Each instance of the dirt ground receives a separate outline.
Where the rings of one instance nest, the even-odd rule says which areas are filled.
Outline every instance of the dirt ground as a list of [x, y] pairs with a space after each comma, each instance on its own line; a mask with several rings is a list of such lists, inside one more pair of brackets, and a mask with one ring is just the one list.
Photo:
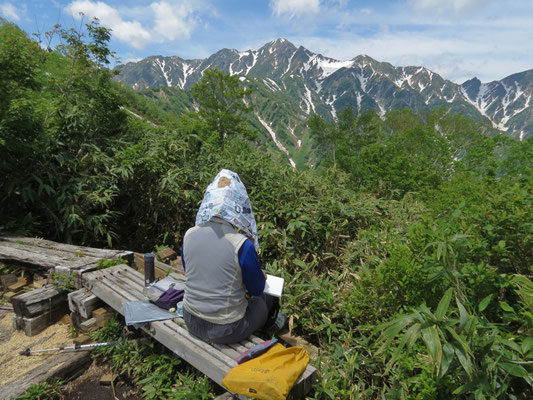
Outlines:
[[100, 378], [107, 373], [111, 373], [109, 369], [106, 365], [98, 365], [93, 363], [85, 373], [65, 386], [62, 393], [64, 400], [140, 400], [141, 397], [136, 387], [132, 386], [118, 378], [113, 386], [100, 384]]
[[[32, 337], [26, 336], [24, 332], [13, 329], [13, 311], [0, 310], [0, 387], [6, 385], [44, 363], [59, 352], [44, 353], [28, 356], [22, 356], [19, 352], [29, 348], [33, 350], [55, 348], [62, 346], [73, 346], [73, 341], [69, 330], [70, 322], [68, 318], [49, 327], [39, 334]], [[100, 378], [110, 371], [108, 366], [104, 364], [98, 364], [94, 363], [77, 378], [65, 385], [62, 392], [64, 400], [140, 400], [141, 396], [135, 387], [118, 378], [113, 386], [100, 384]]]
[[18, 331], [13, 329], [13, 317], [14, 313], [11, 311], [0, 311], [0, 366], [0, 387], [1, 387], [39, 366], [52, 357], [54, 357], [54, 352], [44, 353], [38, 355], [26, 356], [21, 356], [19, 352], [29, 348], [33, 350], [52, 348], [56, 348], [64, 345], [68, 346], [72, 346], [73, 342], [69, 332], [69, 321], [59, 322], [47, 328], [39, 334], [32, 337], [26, 336], [24, 331]]

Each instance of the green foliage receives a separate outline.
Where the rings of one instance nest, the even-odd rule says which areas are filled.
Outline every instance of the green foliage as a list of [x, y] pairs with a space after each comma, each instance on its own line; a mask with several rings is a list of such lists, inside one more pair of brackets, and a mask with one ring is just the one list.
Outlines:
[[105, 269], [114, 266], [123, 264], [127, 264], [127, 262], [120, 258], [115, 260], [106, 259], [102, 259], [98, 260], [97, 265], [97, 270]]
[[72, 292], [78, 289], [75, 284], [76, 278], [74, 274], [60, 272], [56, 272], [52, 271], [49, 276], [52, 281], [53, 286], [58, 290], [62, 290], [68, 292]]
[[125, 114], [120, 108], [119, 98], [111, 84], [112, 73], [104, 68], [112, 54], [106, 47], [110, 32], [93, 21], [86, 25], [87, 33], [55, 27], [47, 36], [60, 36], [61, 42], [55, 51], [43, 52], [35, 42], [26, 38], [18, 31], [8, 31], [0, 37], [0, 62], [3, 70], [15, 72], [3, 75], [1, 84], [8, 96], [3, 97], [0, 133], [0, 150], [5, 154], [0, 165], [2, 175], [11, 179], [1, 181], [0, 211], [4, 230], [17, 230], [27, 234], [38, 234], [65, 241], [81, 240], [87, 242], [94, 238], [105, 239], [110, 245], [114, 235], [107, 226], [116, 213], [108, 209], [116, 194], [116, 179], [123, 171], [114, 171], [111, 161], [115, 151], [126, 144], [128, 125]]
[[[317, 168], [292, 171], [269, 144], [245, 140], [248, 129], [243, 99], [249, 92], [240, 87], [238, 78], [209, 70], [193, 92], [200, 109], [195, 115], [185, 114], [192, 107], [190, 93], [166, 88], [148, 89], [140, 96], [112, 81], [112, 73], [104, 68], [112, 54], [107, 47], [109, 32], [93, 21], [84, 33], [58, 27], [48, 34], [60, 36], [62, 45], [46, 53], [13, 27], [0, 27], [0, 60], [2, 89], [0, 131], [1, 173], [10, 179], [0, 180], [0, 218], [3, 230], [16, 230], [53, 239], [146, 252], [161, 244], [177, 249], [187, 229], [192, 226], [206, 186], [222, 167], [238, 172], [250, 195], [259, 230], [260, 260], [267, 271], [286, 278], [283, 307], [289, 315], [293, 331], [320, 347], [320, 354], [313, 364], [320, 367], [321, 378], [315, 386], [315, 398], [412, 399], [531, 398], [532, 327], [533, 203], [533, 141], [489, 137], [487, 127], [440, 109], [421, 118], [406, 110], [387, 114], [383, 120], [374, 113], [359, 114], [350, 108], [340, 112], [333, 124], [313, 115], [309, 121], [310, 132], [303, 144], [321, 158]], [[145, 398], [204, 398], [212, 394], [211, 382], [168, 354], [152, 347], [125, 342], [117, 346], [95, 349], [95, 353], [111, 361], [115, 370], [142, 386]], [[269, 102], [252, 97], [246, 102], [280, 126], [292, 127], [293, 120], [280, 118], [276, 91], [269, 91]], [[96, 341], [114, 340], [122, 336], [122, 325], [115, 319], [94, 337]], [[257, 79], [246, 81], [253, 90], [266, 90]], [[282, 81], [291, 91], [298, 88], [288, 77]], [[57, 284], [65, 289], [73, 283], [59, 279]], [[123, 112], [121, 104], [143, 118]], [[282, 140], [291, 140], [286, 132], [279, 132]]]
[[205, 123], [208, 133], [215, 133], [218, 137], [219, 144], [223, 149], [225, 138], [239, 134], [251, 135], [241, 115], [246, 112], [250, 111], [243, 101], [245, 97], [251, 95], [251, 90], [242, 88], [239, 83], [239, 77], [235, 75], [232, 76], [216, 69], [208, 69], [203, 72], [202, 79], [192, 87], [191, 92], [194, 99], [198, 104], [200, 110], [195, 115]]
[[[445, 293], [433, 314], [424, 304], [410, 314], [404, 315], [376, 327], [374, 333], [382, 332], [376, 342], [378, 354], [388, 351], [391, 355], [385, 373], [389, 372], [406, 348], [413, 349], [418, 340], [423, 342], [432, 371], [432, 375], [437, 380], [448, 374], [455, 378], [455, 385], [447, 388], [449, 395], [473, 395], [477, 398], [483, 397], [496, 398], [519, 398], [533, 387], [531, 355], [531, 340], [518, 341], [501, 326], [488, 322], [485, 318], [469, 313], [458, 297], [454, 298], [458, 308], [452, 312], [450, 305], [453, 295], [453, 289], [449, 288]], [[520, 378], [524, 380], [523, 384], [517, 384]], [[409, 389], [406, 384], [403, 389]], [[519, 280], [525, 279], [520, 275]], [[512, 311], [511, 306], [506, 309]]]
[[[96, 348], [92, 355], [100, 361], [106, 360], [110, 363], [113, 370], [142, 389], [142, 397], [146, 399], [208, 399], [213, 398], [213, 385], [209, 379], [190, 366], [185, 364], [175, 355], [162, 350], [152, 342], [145, 344], [138, 344], [132, 341], [120, 341], [120, 343], [113, 346]], [[123, 325], [114, 317], [99, 331], [93, 334], [93, 340], [100, 341], [120, 340]]]
[[57, 400], [62, 398], [61, 392], [61, 388], [64, 382], [59, 379], [55, 378], [49, 378], [43, 382], [36, 384], [32, 384], [23, 395], [17, 397], [17, 400]]

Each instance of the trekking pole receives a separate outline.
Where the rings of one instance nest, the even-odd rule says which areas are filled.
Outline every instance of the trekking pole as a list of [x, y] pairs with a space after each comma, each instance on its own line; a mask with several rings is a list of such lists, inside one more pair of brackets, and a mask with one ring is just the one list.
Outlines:
[[28, 348], [20, 352], [20, 355], [24, 355], [28, 356], [32, 354], [39, 353], [55, 351], [69, 350], [73, 350], [75, 351], [79, 350], [83, 350], [112, 345], [119, 343], [119, 341], [109, 341], [111, 342], [96, 343], [83, 345], [79, 344], [75, 344], [74, 346], [64, 346], [56, 348], [36, 350], [31, 350]]

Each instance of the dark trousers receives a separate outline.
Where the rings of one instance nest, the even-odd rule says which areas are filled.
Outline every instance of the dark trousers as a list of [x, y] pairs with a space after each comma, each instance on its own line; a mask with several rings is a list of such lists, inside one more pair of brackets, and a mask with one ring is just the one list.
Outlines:
[[264, 326], [270, 312], [276, 304], [278, 299], [268, 295], [262, 294], [261, 296], [253, 297], [248, 300], [248, 305], [245, 314], [242, 319], [228, 324], [217, 324], [209, 322], [191, 314], [185, 309], [183, 311], [183, 316], [190, 333], [206, 341], [218, 344], [227, 344], [239, 342], [247, 338], [253, 333]]

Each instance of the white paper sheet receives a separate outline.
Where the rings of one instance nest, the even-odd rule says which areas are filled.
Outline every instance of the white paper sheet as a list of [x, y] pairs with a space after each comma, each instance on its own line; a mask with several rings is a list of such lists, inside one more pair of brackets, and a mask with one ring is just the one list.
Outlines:
[[284, 284], [284, 279], [282, 278], [267, 274], [267, 279], [265, 284], [264, 293], [267, 294], [277, 297], [281, 297], [282, 295]]

